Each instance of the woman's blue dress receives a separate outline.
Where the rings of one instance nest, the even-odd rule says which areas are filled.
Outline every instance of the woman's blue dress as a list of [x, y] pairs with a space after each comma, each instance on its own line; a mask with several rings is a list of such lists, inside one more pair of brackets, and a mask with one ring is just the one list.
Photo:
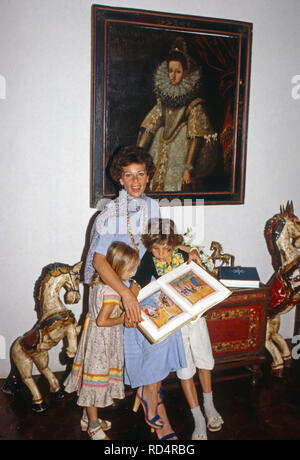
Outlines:
[[[129, 385], [133, 388], [161, 381], [167, 377], [169, 373], [181, 368], [186, 367], [186, 362], [181, 332], [177, 331], [158, 344], [151, 344], [137, 328], [124, 328], [124, 354], [125, 358], [124, 377], [125, 384]], [[131, 246], [132, 244], [130, 237], [127, 231], [127, 215], [113, 216], [105, 230], [99, 235], [95, 245], [94, 252], [105, 255], [110, 244], [115, 241], [121, 241]], [[153, 200], [145, 196], [148, 213], [148, 219], [160, 217], [159, 205]], [[142, 227], [141, 221], [142, 213], [141, 209], [134, 212], [130, 212], [130, 219], [135, 225], [136, 230]], [[144, 254], [146, 249], [141, 242], [140, 247], [140, 259]], [[135, 234], [135, 241], [138, 241], [140, 234]]]

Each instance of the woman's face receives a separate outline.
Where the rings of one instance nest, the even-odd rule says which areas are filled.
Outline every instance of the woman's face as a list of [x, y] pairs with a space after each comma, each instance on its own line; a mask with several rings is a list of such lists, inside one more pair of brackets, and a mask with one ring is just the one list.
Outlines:
[[125, 187], [128, 194], [138, 199], [144, 192], [149, 179], [147, 173], [145, 164], [133, 163], [129, 165], [122, 168], [122, 175], [120, 180], [120, 184]]
[[177, 61], [170, 61], [168, 65], [168, 70], [170, 82], [174, 85], [178, 85], [181, 82], [185, 75], [185, 72], [182, 66], [181, 62]]

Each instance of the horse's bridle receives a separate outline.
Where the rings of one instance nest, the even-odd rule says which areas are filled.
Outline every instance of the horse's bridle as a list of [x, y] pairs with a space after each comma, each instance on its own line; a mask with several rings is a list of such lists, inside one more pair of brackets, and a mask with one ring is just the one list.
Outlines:
[[78, 277], [79, 275], [72, 272], [70, 272], [68, 273], [70, 277], [71, 283], [73, 289], [72, 289], [67, 292], [74, 292], [78, 293], [80, 292], [78, 287], [77, 290], [74, 284], [74, 282], [72, 278], [71, 273], [76, 276]]

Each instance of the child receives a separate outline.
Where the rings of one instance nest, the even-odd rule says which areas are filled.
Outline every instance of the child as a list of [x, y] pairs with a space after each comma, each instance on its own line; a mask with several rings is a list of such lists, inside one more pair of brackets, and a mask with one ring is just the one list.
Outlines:
[[[214, 366], [214, 361], [208, 332], [205, 318], [201, 317], [185, 326], [181, 329], [186, 357], [187, 363], [187, 367], [177, 371], [177, 375], [181, 382], [182, 387], [192, 413], [195, 424], [195, 428], [192, 436], [192, 440], [206, 440], [207, 438], [205, 419], [200, 408], [195, 383], [193, 378], [198, 368], [198, 374], [203, 393], [205, 414], [207, 419], [207, 428], [211, 431], [217, 431], [222, 428], [223, 420], [219, 413], [215, 409], [213, 399], [211, 377], [211, 371]], [[153, 219], [149, 221], [148, 230], [148, 234], [143, 235], [142, 240], [147, 250], [133, 279], [135, 286], [133, 289], [136, 294], [140, 288], [143, 287], [150, 282], [152, 277], [157, 278], [172, 270], [187, 261], [188, 257], [187, 253], [182, 251], [178, 248], [182, 243], [183, 237], [175, 233], [175, 225], [170, 219]]]
[[[88, 430], [89, 437], [93, 440], [100, 440], [109, 439], [103, 432], [111, 428], [111, 423], [98, 418], [98, 408], [107, 407], [113, 403], [113, 398], [124, 399], [123, 369], [124, 362], [123, 345], [123, 326], [125, 313], [121, 313], [120, 304], [121, 296], [108, 286], [102, 283], [97, 273], [90, 282], [89, 305], [89, 311], [85, 321], [83, 332], [74, 361], [72, 371], [65, 382], [65, 391], [70, 393], [76, 390], [79, 397], [77, 404], [85, 408], [81, 423], [82, 431]], [[107, 261], [123, 281], [129, 281], [133, 274], [139, 261], [139, 257], [135, 249], [122, 242], [114, 242], [109, 247], [106, 257]]]

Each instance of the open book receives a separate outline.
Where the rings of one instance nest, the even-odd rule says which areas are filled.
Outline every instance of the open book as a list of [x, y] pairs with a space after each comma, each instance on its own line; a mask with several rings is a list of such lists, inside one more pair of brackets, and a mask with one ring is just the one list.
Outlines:
[[142, 321], [138, 327], [151, 344], [160, 342], [169, 335], [203, 314], [208, 310], [229, 296], [232, 292], [202, 268], [193, 262], [189, 264], [186, 263], [157, 279], [141, 289], [138, 296], [138, 300], [142, 309]]

